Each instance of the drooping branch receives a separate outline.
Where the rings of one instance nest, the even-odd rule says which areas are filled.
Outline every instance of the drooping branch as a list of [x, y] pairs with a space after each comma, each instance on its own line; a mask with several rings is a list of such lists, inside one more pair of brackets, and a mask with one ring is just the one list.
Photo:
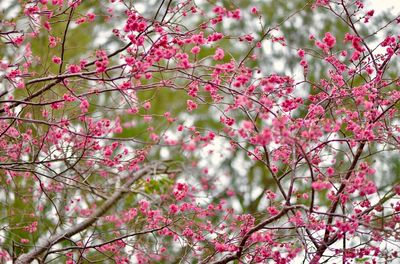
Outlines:
[[86, 220], [66, 230], [63, 230], [54, 235], [49, 238], [45, 239], [40, 243], [31, 251], [27, 253], [20, 255], [15, 262], [17, 264], [23, 264], [30, 263], [36, 258], [48, 250], [53, 246], [58, 243], [67, 239], [91, 226], [93, 224], [124, 196], [124, 194], [128, 193], [131, 185], [146, 175], [151, 173], [155, 169], [158, 164], [154, 165], [147, 166], [134, 173], [126, 182], [123, 186], [119, 189], [107, 200]]

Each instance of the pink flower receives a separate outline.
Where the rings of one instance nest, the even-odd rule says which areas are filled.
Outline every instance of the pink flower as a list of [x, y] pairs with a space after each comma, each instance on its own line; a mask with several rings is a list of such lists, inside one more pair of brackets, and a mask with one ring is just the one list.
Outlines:
[[96, 16], [94, 13], [90, 12], [86, 14], [87, 20], [90, 22], [94, 21], [94, 20]]
[[266, 194], [266, 197], [270, 200], [274, 200], [277, 196], [277, 194], [269, 190], [267, 190], [265, 194]]
[[147, 101], [149, 102], [146, 102], [143, 104], [143, 108], [147, 110], [149, 110], [151, 107], [151, 102]]
[[12, 41], [15, 45], [20, 46], [23, 42], [25, 38], [24, 39], [24, 35], [22, 35], [13, 39], [12, 40]]
[[274, 216], [278, 214], [279, 213], [279, 209], [278, 211], [275, 207], [271, 206], [272, 207], [268, 207], [267, 209], [270, 214], [270, 215]]
[[314, 190], [319, 191], [326, 189], [329, 189], [331, 186], [332, 185], [328, 182], [316, 181], [311, 184], [313, 185], [311, 185]]
[[143, 118], [145, 122], [150, 122], [152, 120], [152, 116], [150, 115], [144, 115]]
[[17, 87], [18, 89], [22, 89], [25, 88], [25, 83], [22, 81], [18, 81], [17, 83]]
[[215, 250], [218, 252], [223, 252], [228, 251], [229, 246], [225, 244], [217, 242], [215, 244]]
[[187, 100], [187, 109], [189, 112], [195, 110], [193, 109], [197, 109], [197, 104], [191, 100]]
[[157, 134], [153, 133], [151, 133], [150, 136], [151, 139], [156, 142], [157, 141], [159, 140], [159, 136]]
[[186, 227], [182, 233], [182, 235], [186, 236], [187, 237], [193, 237], [194, 233], [190, 228]]
[[371, 66], [369, 66], [366, 68], [366, 72], [370, 75], [373, 74], [374, 70]]
[[295, 216], [292, 217], [288, 220], [293, 223], [297, 226], [301, 226], [304, 225], [304, 221], [302, 217], [302, 215], [300, 211], [297, 211], [295, 215]]
[[51, 31], [52, 28], [51, 27], [50, 23], [47, 21], [45, 21], [44, 25], [43, 25], [46, 30]]
[[140, 211], [143, 213], [147, 211], [148, 210], [150, 206], [150, 202], [149, 202], [146, 200], [140, 200], [139, 203], [140, 207]]
[[198, 54], [200, 51], [200, 47], [198, 46], [196, 46], [192, 48], [191, 51], [193, 54]]
[[71, 73], [79, 73], [81, 71], [81, 67], [77, 65], [73, 64], [68, 66], [68, 71]]
[[49, 36], [49, 47], [52, 48], [56, 47], [57, 45], [57, 39], [55, 37], [51, 36]]
[[175, 204], [171, 204], [169, 207], [169, 213], [171, 214], [175, 214], [179, 211], [179, 207]]
[[356, 50], [352, 55], [350, 60], [353, 61], [357, 61], [360, 57], [361, 53], [360, 52]]
[[86, 17], [80, 17], [82, 18], [77, 18], [79, 19], [75, 20], [75, 24], [77, 24], [78, 25], [83, 23], [86, 22]]
[[302, 59], [300, 62], [300, 65], [305, 68], [309, 67], [308, 66], [308, 62], [306, 60]]
[[216, 60], [222, 60], [224, 57], [224, 52], [221, 48], [217, 48], [215, 53], [213, 57], [215, 61]]
[[56, 56], [53, 56], [52, 58], [52, 62], [56, 64], [61, 64], [61, 58]]
[[325, 33], [325, 38], [324, 36], [323, 41], [329, 48], [333, 48], [336, 43], [336, 39], [330, 32], [326, 32], [328, 33]]
[[189, 190], [189, 188], [187, 184], [181, 183], [177, 183], [174, 189], [174, 191], [173, 193], [177, 201], [184, 199], [186, 196]]
[[326, 171], [329, 176], [332, 176], [335, 172], [335, 170], [331, 167], [329, 167], [329, 169], [328, 167]]
[[233, 11], [232, 14], [232, 18], [237, 19], [235, 20], [240, 20], [241, 18], [241, 13], [240, 9], [237, 9]]
[[80, 106], [80, 108], [82, 113], [86, 113], [88, 111], [89, 105], [88, 101], [86, 99], [82, 99]]
[[33, 233], [37, 231], [38, 222], [36, 221], [33, 222], [29, 225], [25, 227], [24, 226], [25, 231], [30, 232], [28, 233]]
[[361, 43], [362, 43], [361, 39], [358, 37], [353, 37], [352, 40], [352, 44], [355, 50], [359, 52], [361, 52], [365, 51], [365, 49], [362, 45]]

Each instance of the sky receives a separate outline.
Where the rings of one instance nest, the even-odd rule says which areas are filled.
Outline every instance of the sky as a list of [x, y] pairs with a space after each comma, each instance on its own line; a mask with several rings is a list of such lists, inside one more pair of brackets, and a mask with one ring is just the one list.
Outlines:
[[400, 13], [400, 0], [370, 0], [371, 5], [369, 9], [373, 9], [377, 12], [380, 12], [386, 10], [392, 10], [393, 15], [394, 14], [396, 13]]

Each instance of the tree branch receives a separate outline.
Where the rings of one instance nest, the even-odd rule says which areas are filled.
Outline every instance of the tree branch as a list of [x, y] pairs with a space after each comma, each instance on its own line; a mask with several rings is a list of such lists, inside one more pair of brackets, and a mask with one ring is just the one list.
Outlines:
[[152, 166], [147, 166], [142, 169], [136, 172], [132, 177], [128, 179], [126, 183], [117, 191], [106, 201], [86, 220], [66, 230], [61, 231], [40, 243], [31, 251], [25, 254], [20, 255], [15, 262], [17, 264], [25, 264], [30, 263], [36, 258], [49, 249], [54, 245], [88, 228], [94, 223], [103, 215], [114, 205], [120, 200], [125, 193], [129, 192], [129, 187], [138, 180], [144, 176], [152, 171]]

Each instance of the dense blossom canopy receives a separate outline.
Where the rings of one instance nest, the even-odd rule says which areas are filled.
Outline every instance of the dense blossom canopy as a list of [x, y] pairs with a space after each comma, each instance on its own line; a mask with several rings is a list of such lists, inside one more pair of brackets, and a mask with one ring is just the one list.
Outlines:
[[[367, 1], [337, 0], [293, 1], [292, 10], [282, 7], [275, 12], [285, 11], [284, 17], [271, 21], [274, 14], [267, 15], [274, 1], [217, 1], [183, 0], [136, 1], [120, 0], [101, 1], [79, 0], [13, 0], [1, 4], [4, 10], [0, 28], [0, 262], [31, 263], [351, 263], [378, 263], [398, 261], [400, 226], [400, 164], [397, 160], [400, 146], [399, 104], [400, 96], [398, 67], [400, 40], [398, 29], [399, 17], [376, 14]], [[318, 21], [312, 29], [300, 24], [311, 19]], [[295, 23], [296, 30], [288, 34], [289, 23]]]

